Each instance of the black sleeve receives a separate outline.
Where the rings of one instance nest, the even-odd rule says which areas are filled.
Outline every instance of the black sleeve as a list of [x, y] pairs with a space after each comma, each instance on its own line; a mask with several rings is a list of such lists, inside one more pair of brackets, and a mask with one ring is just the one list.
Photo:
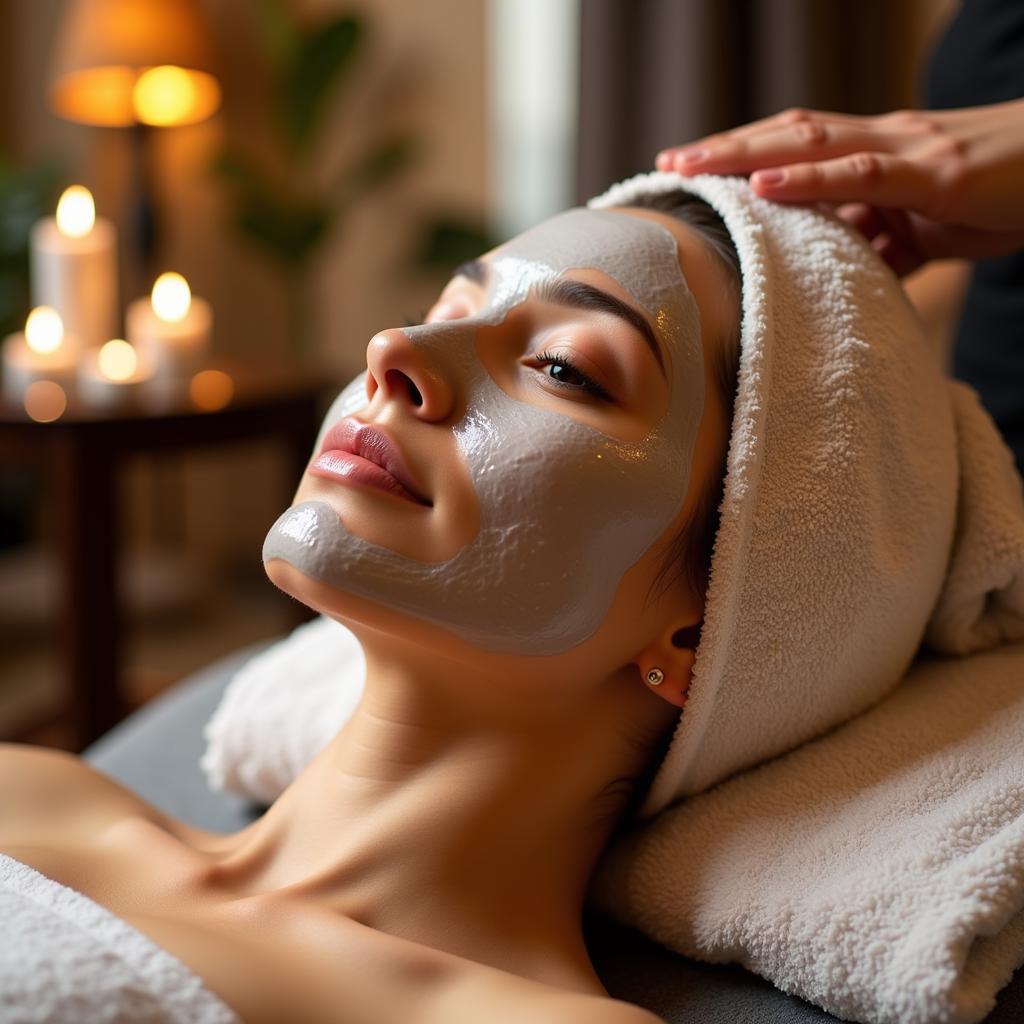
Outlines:
[[[952, 373], [975, 388], [1015, 454], [1018, 470], [1024, 473], [1024, 251], [1007, 257], [975, 263], [953, 349]], [[940, 38], [923, 73], [922, 92], [927, 107], [934, 109], [960, 108], [997, 103], [1024, 97], [1024, 0], [965, 0]]]

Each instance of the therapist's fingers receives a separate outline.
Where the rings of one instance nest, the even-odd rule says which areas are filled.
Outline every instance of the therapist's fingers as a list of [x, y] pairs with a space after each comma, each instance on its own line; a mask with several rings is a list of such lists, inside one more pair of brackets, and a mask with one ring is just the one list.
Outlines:
[[883, 234], [873, 240], [872, 245], [882, 258], [897, 276], [901, 278], [906, 276], [922, 266], [926, 261], [915, 248], [898, 238]]
[[926, 262], [927, 257], [921, 252], [916, 234], [917, 226], [910, 216], [902, 211], [875, 207], [862, 203], [840, 204], [835, 210], [835, 214], [858, 230], [898, 276], [904, 276]]
[[723, 137], [740, 138], [785, 126], [789, 126], [813, 120], [859, 127], [866, 127], [879, 121], [879, 115], [866, 115], [862, 116], [830, 111], [793, 107], [772, 115], [717, 134]]
[[[713, 156], [716, 162], [742, 155], [744, 150], [735, 144], [769, 136], [788, 141], [794, 157], [807, 154], [807, 136], [816, 137], [820, 125], [833, 130], [853, 130], [869, 132], [883, 122], [883, 118], [872, 116], [863, 117], [801, 108], [792, 108], [776, 114], [723, 132], [714, 133], [686, 144], [666, 148], [657, 154], [655, 162], [658, 169], [697, 173], [706, 169], [714, 173], [742, 173], [737, 165], [736, 170], [720, 171], [699, 162]], [[693, 158], [703, 150], [703, 155]], [[751, 166], [759, 166], [755, 161]]]
[[935, 168], [885, 153], [871, 152], [858, 152], [843, 157], [817, 162], [800, 163], [758, 171], [750, 176], [751, 187], [759, 195], [776, 201], [803, 202], [826, 201], [867, 203], [874, 206], [914, 210], [927, 215], [941, 208], [945, 200], [945, 187]]
[[888, 153], [899, 152], [902, 140], [895, 133], [838, 122], [815, 119], [764, 130], [743, 137], [733, 134], [716, 141], [708, 140], [691, 149], [674, 152], [671, 164], [663, 168], [689, 175], [701, 173], [724, 174], [745, 174], [762, 169], [800, 162], [822, 161], [865, 151]]
[[888, 264], [898, 277], [904, 277], [926, 262], [928, 257], [921, 251], [917, 227], [910, 214], [902, 210], [892, 209], [879, 209], [874, 212], [885, 227], [871, 239], [871, 245]]
[[953, 258], [975, 260], [1000, 258], [1024, 249], [1024, 231], [995, 232], [944, 224], [911, 211], [874, 207], [861, 203], [837, 205], [836, 214], [860, 230], [873, 247], [899, 276], [905, 276], [930, 259]]
[[856, 227], [869, 241], [885, 229], [885, 221], [876, 208], [864, 203], [846, 203], [838, 206], [835, 210], [837, 216]]

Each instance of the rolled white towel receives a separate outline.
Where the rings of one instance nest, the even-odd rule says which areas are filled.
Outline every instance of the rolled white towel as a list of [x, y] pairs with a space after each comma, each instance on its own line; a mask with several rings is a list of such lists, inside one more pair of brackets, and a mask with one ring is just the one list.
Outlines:
[[592, 900], [607, 913], [682, 954], [707, 962], [736, 962], [844, 1020], [875, 1024], [969, 1024], [984, 1020], [1024, 957], [1024, 648], [1019, 642], [965, 658], [923, 658], [887, 700], [822, 738], [676, 804], [623, 838], [603, 861], [591, 891]]

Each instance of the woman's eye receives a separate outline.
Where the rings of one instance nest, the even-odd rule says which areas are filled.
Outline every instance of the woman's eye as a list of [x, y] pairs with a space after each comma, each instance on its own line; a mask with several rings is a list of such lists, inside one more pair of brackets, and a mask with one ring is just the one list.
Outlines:
[[599, 384], [585, 374], [566, 357], [545, 352], [535, 357], [534, 362], [538, 367], [547, 368], [546, 376], [560, 386], [569, 389], [584, 391], [603, 401], [612, 402], [612, 396]]

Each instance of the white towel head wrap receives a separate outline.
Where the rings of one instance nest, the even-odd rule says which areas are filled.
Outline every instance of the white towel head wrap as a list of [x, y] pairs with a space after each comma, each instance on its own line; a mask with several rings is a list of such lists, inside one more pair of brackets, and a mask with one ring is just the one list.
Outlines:
[[742, 769], [783, 753], [879, 702], [904, 675], [921, 642], [946, 571], [954, 529], [958, 472], [953, 413], [940, 367], [896, 278], [858, 232], [826, 210], [775, 204], [756, 196], [745, 179], [703, 175], [692, 178], [659, 172], [634, 176], [590, 201], [591, 208], [627, 206], [644, 196], [681, 189], [701, 197], [721, 215], [738, 251], [742, 272], [741, 351], [725, 483], [701, 635], [684, 714], [639, 813], [646, 818], [680, 797], [700, 792]]

